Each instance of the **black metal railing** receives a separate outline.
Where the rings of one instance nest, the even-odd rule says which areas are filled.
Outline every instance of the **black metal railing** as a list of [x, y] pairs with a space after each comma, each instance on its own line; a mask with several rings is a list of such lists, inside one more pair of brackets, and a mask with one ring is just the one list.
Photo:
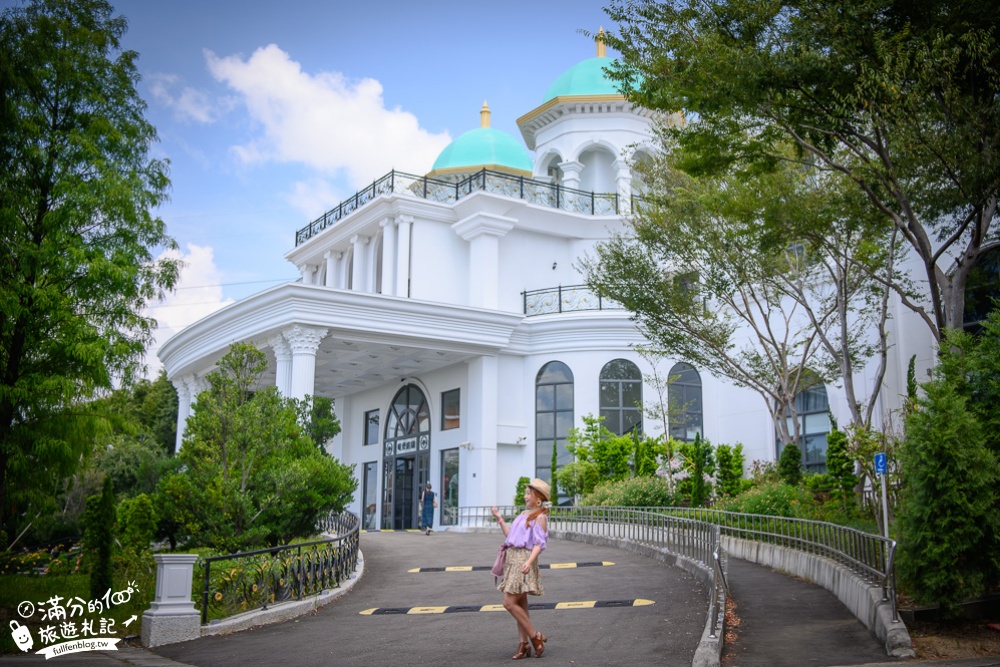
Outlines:
[[569, 285], [522, 292], [524, 314], [528, 316], [579, 311], [602, 310], [623, 310], [624, 306], [615, 300], [601, 297], [586, 285]]
[[476, 192], [487, 192], [524, 200], [534, 204], [584, 214], [599, 216], [610, 216], [628, 213], [634, 204], [635, 196], [624, 202], [617, 193], [600, 193], [569, 188], [553, 183], [493, 170], [482, 169], [460, 179], [431, 178], [393, 170], [296, 232], [295, 245], [299, 245], [376, 198], [393, 193], [406, 194], [437, 202], [453, 203]]
[[202, 593], [201, 622], [206, 625], [211, 617], [220, 618], [256, 609], [265, 609], [270, 605], [287, 600], [302, 599], [339, 586], [357, 568], [360, 519], [352, 513], [342, 512], [324, 517], [319, 526], [322, 530], [336, 536], [329, 539], [221, 556], [210, 557], [203, 560], [204, 574]]

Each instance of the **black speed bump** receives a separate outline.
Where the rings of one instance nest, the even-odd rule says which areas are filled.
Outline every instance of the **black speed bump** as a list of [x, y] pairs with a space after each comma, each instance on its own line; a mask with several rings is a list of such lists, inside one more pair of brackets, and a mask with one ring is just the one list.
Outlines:
[[[407, 573], [455, 572], [470, 572], [491, 571], [491, 566], [485, 565], [483, 566], [458, 566], [415, 568], [409, 569]], [[598, 562], [562, 563], [544, 564], [540, 564], [538, 569], [570, 569], [588, 567], [606, 567], [615, 565], [615, 562], [603, 561]]]
[[[503, 604], [490, 604], [486, 605], [427, 606], [385, 608], [375, 608], [363, 610], [358, 614], [367, 616], [441, 614], [468, 612], [486, 612], [505, 611]], [[528, 605], [529, 611], [546, 610], [562, 610], [649, 606], [655, 604], [655, 601], [644, 599], [629, 599], [623, 600], [589, 601], [577, 601], [546, 603], [532, 603]]]

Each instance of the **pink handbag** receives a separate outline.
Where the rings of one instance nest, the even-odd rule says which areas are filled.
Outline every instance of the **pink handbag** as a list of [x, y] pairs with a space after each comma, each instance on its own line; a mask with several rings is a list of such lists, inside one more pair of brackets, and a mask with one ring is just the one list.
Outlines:
[[500, 546], [496, 560], [491, 569], [492, 574], [497, 577], [501, 577], [503, 576], [506, 557], [507, 543]]

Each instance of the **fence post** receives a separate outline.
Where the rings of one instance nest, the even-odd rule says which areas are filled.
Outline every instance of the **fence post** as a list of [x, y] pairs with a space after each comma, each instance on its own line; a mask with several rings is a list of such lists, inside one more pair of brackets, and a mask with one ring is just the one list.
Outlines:
[[196, 554], [154, 554], [157, 568], [155, 597], [149, 609], [143, 613], [142, 619], [141, 640], [144, 647], [152, 647], [200, 638], [200, 616], [191, 599], [194, 564], [198, 557]]

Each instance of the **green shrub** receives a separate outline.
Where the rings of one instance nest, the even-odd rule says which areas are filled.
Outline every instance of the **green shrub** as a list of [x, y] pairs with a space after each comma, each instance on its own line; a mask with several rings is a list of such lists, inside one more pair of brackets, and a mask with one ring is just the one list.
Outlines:
[[592, 492], [600, 481], [600, 475], [597, 467], [592, 461], [575, 461], [560, 468], [557, 474], [559, 486], [564, 494], [570, 497], [582, 496]]
[[113, 587], [113, 544], [116, 521], [116, 511], [115, 498], [111, 478], [105, 478], [101, 494], [87, 498], [84, 516], [84, 535], [85, 557], [90, 569], [90, 589], [91, 599], [98, 599]]
[[525, 507], [524, 494], [527, 487], [531, 483], [531, 478], [524, 476], [519, 478], [517, 483], [514, 500], [514, 506], [519, 507]]
[[151, 545], [156, 532], [158, 521], [157, 513], [150, 497], [143, 493], [133, 498], [124, 500], [119, 504], [117, 512], [120, 540], [122, 551], [138, 557], [151, 551]]
[[733, 446], [722, 444], [716, 447], [715, 452], [717, 467], [716, 475], [717, 489], [720, 495], [736, 496], [743, 488], [743, 476], [744, 458], [742, 444]]
[[900, 547], [897, 570], [903, 588], [918, 601], [939, 603], [946, 615], [953, 615], [959, 603], [982, 594], [995, 582], [1000, 565], [1000, 545], [996, 542], [1000, 531], [1000, 517], [997, 512], [997, 490], [1000, 485], [996, 457], [983, 442], [981, 425], [951, 381], [939, 374], [939, 380], [924, 384], [925, 398], [917, 400], [918, 408], [907, 417], [906, 437], [900, 456], [905, 485], [897, 520]]
[[817, 504], [811, 492], [799, 486], [793, 486], [780, 482], [769, 481], [757, 485], [734, 497], [723, 499], [716, 503], [715, 509], [733, 512], [783, 517], [813, 519], [817, 518]]
[[778, 462], [777, 470], [782, 481], [791, 486], [796, 486], [801, 483], [803, 474], [802, 465], [802, 454], [800, 449], [795, 443], [789, 443], [783, 449]]
[[855, 474], [855, 463], [848, 450], [848, 435], [835, 427], [826, 437], [827, 443], [826, 468], [831, 480], [830, 488], [834, 489], [839, 500], [849, 507], [853, 505], [854, 489], [858, 482], [858, 478]]
[[673, 506], [675, 498], [670, 492], [667, 480], [655, 477], [637, 477], [604, 483], [597, 486], [592, 493], [587, 495], [583, 498], [582, 505], [587, 506], [660, 507], [666, 507]]

